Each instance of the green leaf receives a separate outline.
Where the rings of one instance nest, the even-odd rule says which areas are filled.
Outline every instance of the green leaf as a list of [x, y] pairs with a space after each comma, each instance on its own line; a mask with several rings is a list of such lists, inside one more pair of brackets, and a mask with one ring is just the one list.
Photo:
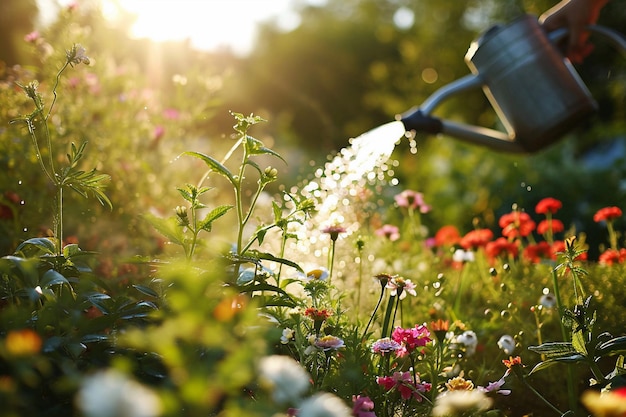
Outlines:
[[541, 355], [544, 355], [548, 358], [555, 358], [567, 356], [578, 352], [570, 342], [548, 342], [550, 343], [545, 343], [538, 346], [529, 346], [528, 349], [532, 351]]
[[136, 289], [140, 292], [144, 294], [155, 298], [159, 298], [159, 296], [157, 292], [150, 288], [146, 286], [140, 285], [135, 284], [131, 286]]
[[88, 343], [105, 342], [109, 340], [111, 338], [107, 335], [97, 334], [92, 334], [88, 335], [82, 336], [81, 343]]
[[581, 355], [587, 356], [588, 354], [585, 342], [585, 332], [581, 329], [576, 331], [576, 330], [572, 332], [572, 345], [578, 353], [583, 354]]
[[235, 206], [229, 205], [223, 205], [215, 208], [208, 213], [203, 220], [199, 223], [199, 227], [202, 229], [210, 232], [211, 230], [213, 221], [221, 217]]
[[143, 216], [154, 228], [173, 243], [184, 246], [184, 234], [182, 229], [178, 223], [175, 217], [171, 217], [166, 219], [160, 218], [151, 214], [147, 213]]
[[283, 264], [294, 268], [301, 273], [305, 271], [296, 263], [287, 259], [275, 257], [275, 256], [269, 253], [260, 252], [256, 251], [249, 251], [244, 255], [251, 257], [261, 260], [267, 260]]
[[188, 151], [183, 153], [183, 155], [187, 155], [203, 160], [208, 167], [213, 171], [218, 173], [223, 176], [227, 178], [233, 186], [236, 186], [237, 181], [231, 172], [223, 165], [215, 159], [210, 156], [198, 152]]
[[528, 375], [532, 375], [532, 374], [556, 364], [561, 363], [576, 363], [585, 362], [585, 356], [578, 354], [572, 354], [574, 355], [560, 357], [546, 360], [539, 363], [535, 365]]
[[274, 219], [274, 223], [278, 223], [282, 218], [282, 208], [274, 201], [272, 201], [272, 206]]
[[41, 288], [48, 288], [54, 285], [58, 285], [67, 284], [69, 285], [69, 281], [61, 274], [53, 269], [50, 269], [44, 273], [41, 279], [40, 284]]
[[14, 253], [17, 254], [22, 254], [25, 258], [32, 257], [38, 257], [44, 255], [54, 255], [56, 252], [56, 247], [55, 243], [52, 239], [48, 238], [33, 238], [25, 241], [20, 244], [16, 249]]
[[177, 189], [185, 201], [191, 202], [193, 201], [193, 197], [191, 193], [187, 190], [182, 188], [177, 188]]
[[621, 354], [626, 353], [626, 336], [621, 336], [612, 339], [600, 344], [597, 348], [595, 352], [595, 356], [598, 357], [609, 356], [617, 354]]

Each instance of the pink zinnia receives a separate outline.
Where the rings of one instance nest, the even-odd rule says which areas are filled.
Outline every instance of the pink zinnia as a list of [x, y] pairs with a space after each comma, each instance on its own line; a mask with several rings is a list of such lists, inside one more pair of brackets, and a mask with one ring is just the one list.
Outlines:
[[396, 226], [388, 224], [385, 224], [380, 228], [375, 231], [376, 235], [384, 237], [390, 240], [391, 241], [395, 241], [399, 239], [400, 237], [399, 228]]
[[397, 326], [392, 333], [392, 339], [402, 345], [402, 349], [398, 350], [397, 355], [399, 356], [403, 356], [414, 351], [418, 347], [423, 347], [432, 340], [430, 337], [430, 333], [426, 326], [422, 325], [415, 325], [415, 328], [405, 329]]

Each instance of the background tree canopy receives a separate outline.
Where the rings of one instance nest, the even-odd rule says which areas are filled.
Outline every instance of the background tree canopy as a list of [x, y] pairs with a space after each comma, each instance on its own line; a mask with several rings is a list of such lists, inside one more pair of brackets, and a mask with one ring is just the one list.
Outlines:
[[[320, 7], [304, 3], [299, 6], [301, 24], [295, 29], [286, 33], [271, 23], [263, 24], [254, 52], [242, 58], [226, 52], [198, 52], [185, 43], [154, 44], [148, 41], [127, 39], [132, 16], [113, 23], [103, 19], [95, 1], [72, 18], [90, 30], [80, 40], [92, 56], [136, 67], [144, 77], [135, 81], [159, 90], [162, 109], [169, 106], [188, 110], [188, 121], [167, 139], [172, 141], [193, 138], [207, 139], [219, 147], [233, 123], [229, 111], [258, 114], [269, 121], [255, 133], [273, 142], [273, 147], [287, 156], [293, 181], [310, 171], [310, 165], [323, 165], [328, 155], [348, 145], [347, 140], [393, 119], [395, 115], [423, 102], [435, 90], [469, 73], [463, 58], [471, 41], [494, 23], [509, 21], [524, 13], [540, 14], [556, 3], [548, 0], [476, 0], [464, 1], [418, 0], [329, 0]], [[423, 191], [429, 203], [437, 207], [424, 221], [433, 229], [450, 222], [470, 229], [474, 223], [493, 228], [499, 213], [509, 211], [514, 203], [530, 211], [542, 197], [550, 196], [564, 201], [563, 222], [582, 228], [579, 218], [588, 218], [599, 207], [626, 203], [624, 136], [626, 131], [626, 59], [600, 38], [592, 38], [597, 48], [578, 69], [601, 106], [598, 115], [559, 144], [537, 155], [525, 156], [500, 154], [443, 137], [417, 136], [418, 154], [412, 154], [405, 142], [398, 145], [394, 158], [400, 162], [396, 172], [401, 187]], [[3, 20], [14, 18], [12, 25], [0, 25], [1, 37], [6, 44], [0, 57], [9, 66], [18, 62], [37, 63], [37, 58], [24, 52], [23, 35], [33, 28], [33, 2], [4, 0], [0, 9]], [[498, 123], [482, 92], [477, 90], [446, 101], [437, 111], [439, 116], [487, 126]], [[626, 1], [613, 0], [604, 8], [599, 23], [622, 31], [626, 20]], [[68, 35], [69, 17], [63, 16], [45, 32], [49, 42], [76, 42]], [[111, 132], [111, 125], [102, 124], [102, 115], [95, 115], [85, 136]], [[171, 81], [180, 74], [204, 86], [193, 91]], [[593, 234], [594, 224], [583, 228]], [[142, 141], [141, 134], [131, 140]], [[215, 82], [208, 88], [208, 78]]]

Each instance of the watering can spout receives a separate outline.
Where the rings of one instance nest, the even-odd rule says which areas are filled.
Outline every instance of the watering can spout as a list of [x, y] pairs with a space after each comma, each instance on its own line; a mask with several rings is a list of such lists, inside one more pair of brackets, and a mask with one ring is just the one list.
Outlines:
[[428, 115], [420, 108], [416, 109], [412, 109], [405, 113], [396, 117], [404, 124], [406, 131], [413, 131], [431, 134], [444, 134], [471, 144], [485, 146], [493, 150], [511, 153], [525, 153], [529, 152], [509, 135], [499, 131], [481, 127], [462, 124], [444, 120]]

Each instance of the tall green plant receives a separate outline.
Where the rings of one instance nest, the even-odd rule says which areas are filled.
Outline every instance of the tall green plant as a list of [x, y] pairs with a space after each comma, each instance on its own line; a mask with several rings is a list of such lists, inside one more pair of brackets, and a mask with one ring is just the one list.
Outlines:
[[54, 187], [56, 192], [56, 200], [54, 216], [54, 234], [57, 241], [56, 252], [60, 257], [63, 253], [63, 197], [65, 189], [71, 189], [85, 197], [92, 193], [101, 204], [112, 208], [112, 203], [104, 192], [105, 184], [110, 178], [109, 176], [98, 172], [95, 168], [89, 171], [79, 169], [79, 163], [85, 153], [86, 141], [77, 146], [72, 142], [70, 151], [67, 155], [67, 167], [57, 167], [55, 163], [55, 150], [53, 146], [52, 135], [49, 125], [49, 120], [57, 100], [57, 90], [62, 74], [69, 67], [83, 63], [89, 66], [90, 60], [86, 55], [85, 48], [76, 43], [71, 49], [66, 51], [66, 58], [64, 64], [56, 75], [52, 92], [53, 98], [51, 103], [47, 108], [43, 97], [38, 91], [39, 84], [36, 80], [25, 85], [18, 84], [35, 105], [35, 109], [28, 115], [15, 119], [12, 123], [22, 122], [26, 124], [41, 169]]

